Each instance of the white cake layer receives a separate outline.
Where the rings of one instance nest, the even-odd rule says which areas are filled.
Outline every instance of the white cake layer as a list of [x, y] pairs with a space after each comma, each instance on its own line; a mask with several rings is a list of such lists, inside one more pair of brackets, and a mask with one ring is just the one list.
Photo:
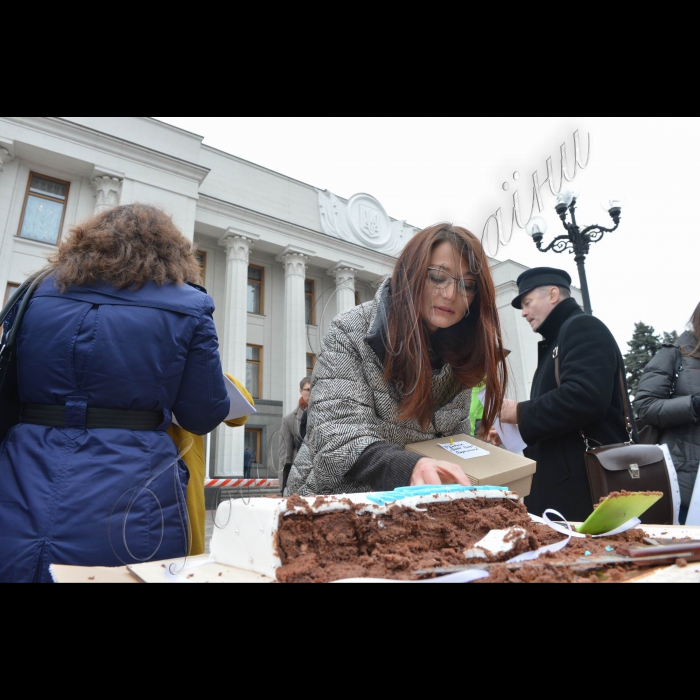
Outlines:
[[[257, 573], [275, 579], [277, 569], [282, 565], [276, 547], [276, 536], [281, 518], [297, 512], [304, 513], [303, 507], [289, 509], [287, 499], [254, 498], [222, 502], [217, 511], [211, 545], [211, 554], [217, 563]], [[314, 513], [319, 514], [351, 509], [347, 501], [365, 507], [360, 510], [360, 514], [370, 513], [376, 517], [382, 517], [388, 509], [395, 506], [417, 510], [426, 505], [457, 500], [478, 498], [519, 500], [519, 496], [512, 492], [483, 490], [458, 493], [446, 493], [404, 498], [391, 505], [379, 506], [367, 499], [373, 494], [357, 494], [338, 496], [303, 498]]]

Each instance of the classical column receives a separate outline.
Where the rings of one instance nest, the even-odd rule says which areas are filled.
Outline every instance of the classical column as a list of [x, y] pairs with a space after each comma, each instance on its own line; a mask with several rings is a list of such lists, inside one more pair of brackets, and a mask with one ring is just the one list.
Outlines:
[[2, 172], [2, 166], [6, 165], [12, 161], [12, 157], [8, 150], [4, 148], [0, 148], [0, 172]]
[[94, 214], [97, 215], [120, 204], [123, 179], [106, 175], [94, 178], [91, 183], [92, 187], [96, 190]]
[[356, 306], [355, 295], [355, 282], [360, 266], [353, 266], [344, 262], [340, 262], [335, 267], [328, 271], [328, 275], [335, 279], [336, 289], [335, 291], [337, 314], [340, 314]]
[[[224, 371], [244, 383], [246, 378], [247, 304], [247, 291], [248, 269], [250, 251], [259, 237], [251, 234], [242, 235], [230, 229], [218, 243], [227, 249], [226, 292], [224, 314], [224, 333], [221, 339], [221, 356]], [[216, 475], [221, 476], [243, 476], [244, 439], [245, 435], [244, 428], [232, 428], [222, 425], [218, 430]]]
[[276, 260], [285, 266], [284, 354], [285, 358], [284, 416], [289, 414], [299, 402], [299, 383], [306, 375], [306, 321], [305, 282], [308, 259], [316, 253], [289, 246]]

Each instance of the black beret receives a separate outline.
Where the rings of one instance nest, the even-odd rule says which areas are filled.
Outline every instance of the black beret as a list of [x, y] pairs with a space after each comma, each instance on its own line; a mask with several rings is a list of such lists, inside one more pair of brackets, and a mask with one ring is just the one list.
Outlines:
[[519, 290], [519, 295], [512, 301], [512, 306], [517, 309], [522, 309], [522, 298], [531, 291], [540, 287], [554, 286], [566, 288], [570, 291], [572, 281], [571, 277], [566, 271], [558, 269], [545, 267], [531, 269], [525, 272], [518, 278], [517, 282]]

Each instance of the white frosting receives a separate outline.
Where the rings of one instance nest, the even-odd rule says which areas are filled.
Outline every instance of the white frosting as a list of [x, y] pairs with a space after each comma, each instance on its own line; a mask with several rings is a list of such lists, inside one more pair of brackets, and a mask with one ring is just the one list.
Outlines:
[[[275, 544], [280, 518], [293, 514], [306, 512], [303, 508], [289, 509], [287, 499], [252, 498], [222, 502], [217, 511], [211, 545], [211, 555], [217, 563], [253, 572], [275, 579], [277, 569], [282, 565]], [[322, 504], [318, 507], [314, 506], [319, 499], [315, 497], [304, 498], [313, 513], [318, 514], [350, 510], [351, 506], [347, 502], [364, 507], [359, 510], [359, 514], [369, 513], [381, 518], [393, 505], [421, 511], [427, 504], [442, 503], [457, 500], [478, 498], [520, 500], [516, 493], [493, 490], [431, 495], [405, 498], [391, 505], [379, 506], [367, 499], [373, 494], [354, 494], [321, 498]]]

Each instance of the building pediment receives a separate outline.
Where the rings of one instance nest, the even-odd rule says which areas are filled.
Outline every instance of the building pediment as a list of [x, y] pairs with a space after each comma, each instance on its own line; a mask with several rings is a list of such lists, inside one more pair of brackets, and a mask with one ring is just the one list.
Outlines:
[[362, 193], [355, 195], [346, 201], [327, 191], [319, 191], [319, 204], [322, 229], [327, 235], [391, 256], [396, 257], [418, 230], [405, 222], [391, 219], [379, 201], [370, 195]]

